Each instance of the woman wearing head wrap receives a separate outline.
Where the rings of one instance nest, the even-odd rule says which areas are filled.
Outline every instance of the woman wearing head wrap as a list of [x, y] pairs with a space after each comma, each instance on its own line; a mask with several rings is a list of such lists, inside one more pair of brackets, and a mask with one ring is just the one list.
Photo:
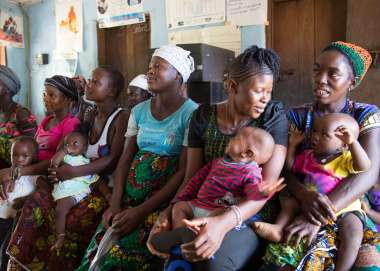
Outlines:
[[152, 97], [152, 93], [149, 90], [148, 85], [147, 76], [143, 74], [139, 74], [141, 75], [136, 76], [130, 83], [127, 90], [127, 109], [130, 110], [135, 106], [140, 103]]
[[[47, 115], [38, 126], [35, 134], [35, 138], [39, 146], [38, 158], [40, 162], [33, 165], [21, 168], [20, 171], [21, 176], [24, 175], [35, 175], [46, 174], [51, 159], [55, 153], [62, 138], [75, 129], [80, 122], [78, 118], [73, 116], [70, 112], [70, 102], [77, 99], [77, 93], [74, 81], [68, 77], [56, 75], [45, 80], [45, 88], [43, 100], [46, 110]], [[0, 171], [0, 179], [6, 187], [0, 191], [0, 197], [5, 197], [2, 191], [7, 191], [7, 187], [11, 178], [11, 170], [7, 168]]]
[[0, 169], [10, 163], [10, 147], [14, 138], [23, 135], [28, 135], [33, 136], [37, 125], [35, 116], [30, 113], [29, 110], [15, 102], [13, 98], [19, 91], [21, 86], [20, 81], [16, 74], [8, 67], [0, 65]]
[[[67, 215], [65, 241], [62, 248], [51, 250], [51, 246], [56, 240], [54, 217], [53, 216], [56, 204], [51, 196], [51, 189], [40, 188], [28, 199], [24, 205], [16, 227], [12, 235], [8, 251], [12, 259], [11, 264], [12, 268], [18, 263], [32, 270], [36, 268], [44, 270], [74, 270], [79, 264], [86, 248], [100, 221], [104, 210], [107, 205], [105, 198], [109, 198], [110, 192], [106, 182], [112, 174], [122, 152], [121, 144], [123, 144], [129, 113], [118, 105], [117, 101], [120, 93], [124, 90], [124, 77], [120, 72], [110, 67], [97, 67], [92, 73], [92, 77], [87, 84], [85, 91], [86, 100], [96, 103], [96, 113], [89, 123], [88, 142], [86, 157], [90, 159], [91, 163], [80, 166], [72, 166], [65, 164], [58, 167], [49, 169], [50, 180], [56, 179], [65, 180], [77, 177], [95, 174], [101, 176], [106, 191], [98, 191], [100, 180], [91, 187], [92, 192], [77, 205], [72, 208]], [[71, 82], [67, 77], [60, 80], [53, 78], [46, 83], [52, 86], [60, 86], [63, 81], [67, 82], [66, 86], [72, 86]], [[51, 112], [59, 106], [52, 101], [46, 101]], [[74, 97], [73, 88], [68, 87], [70, 95]], [[48, 85], [45, 93], [50, 94]], [[58, 155], [63, 154], [63, 150], [59, 150]], [[56, 109], [54, 115], [58, 115]], [[83, 133], [85, 129], [80, 129]]]
[[117, 242], [105, 244], [112, 246], [108, 251], [104, 246], [99, 249], [103, 256], [97, 263], [97, 270], [160, 270], [160, 267], [152, 265], [155, 261], [145, 245], [151, 228], [161, 207], [168, 203], [182, 181], [185, 172], [186, 148], [185, 131], [193, 111], [197, 106], [192, 100], [183, 98], [180, 91], [183, 81], [186, 81], [193, 70], [193, 62], [189, 52], [175, 46], [163, 46], [155, 51], [151, 60], [147, 74], [149, 90], [154, 93], [153, 97], [137, 105], [132, 109], [128, 125], [123, 153], [118, 163], [115, 175], [115, 184], [109, 208], [103, 216], [103, 222], [99, 227], [90, 244], [80, 266], [77, 270], [88, 270], [92, 260], [97, 252], [99, 243], [103, 237], [107, 228], [116, 236]]
[[59, 143], [66, 135], [75, 129], [80, 122], [79, 118], [73, 116], [70, 109], [72, 101], [78, 101], [78, 94], [75, 82], [71, 78], [63, 76], [56, 75], [45, 80], [45, 88], [43, 100], [48, 116], [43, 119], [38, 127], [35, 137], [39, 145], [39, 160], [46, 160], [51, 159], [56, 152]]
[[[6, 191], [12, 187], [12, 176], [15, 171], [21, 176], [34, 175], [43, 175], [47, 174], [47, 170], [51, 159], [55, 153], [62, 138], [73, 130], [79, 122], [79, 119], [71, 115], [69, 110], [71, 101], [77, 99], [75, 84], [70, 78], [56, 75], [45, 80], [44, 102], [48, 116], [44, 118], [39, 125], [35, 134], [35, 138], [39, 146], [38, 158], [40, 162], [29, 166], [14, 168], [6, 168], [0, 171], [0, 178], [2, 185], [0, 191], [0, 198], [7, 198]], [[16, 94], [19, 88], [19, 84], [15, 77], [9, 76], [12, 74], [7, 72], [7, 78], [3, 73], [0, 77], [4, 79], [2, 84], [8, 86], [4, 91], [9, 93], [11, 88], [13, 91], [10, 95]], [[6, 259], [2, 257], [1, 264], [3, 265]], [[2, 219], [1, 223], [5, 222]]]
[[[15, 138], [25, 135], [33, 136], [36, 130], [37, 125], [35, 116], [31, 114], [29, 110], [14, 101], [13, 98], [19, 91], [21, 86], [20, 81], [16, 74], [8, 67], [0, 65], [0, 168], [4, 168], [1, 172], [6, 174], [10, 165], [11, 153], [11, 145]], [[12, 219], [0, 219], [0, 244], [3, 249], [1, 249], [1, 259], [0, 268], [1, 270], [6, 269], [7, 257], [5, 253], [5, 245], [3, 242], [6, 235], [10, 232], [13, 221]]]
[[[350, 253], [351, 248], [342, 243], [337, 244], [339, 223], [334, 221], [334, 212], [338, 212], [363, 195], [378, 181], [380, 161], [380, 150], [379, 146], [380, 132], [380, 110], [374, 105], [360, 103], [349, 100], [347, 95], [361, 83], [371, 63], [371, 56], [366, 50], [356, 45], [340, 41], [331, 43], [317, 58], [314, 65], [313, 80], [314, 86], [313, 93], [315, 98], [315, 102], [290, 109], [288, 116], [290, 123], [290, 131], [296, 131], [304, 133], [305, 137], [301, 151], [310, 146], [313, 119], [326, 114], [338, 112], [348, 114], [357, 120], [360, 128], [359, 141], [371, 159], [371, 168], [366, 172], [350, 176], [337, 186], [328, 196], [321, 196], [318, 192], [308, 190], [297, 177], [291, 176], [288, 180], [288, 189], [299, 202], [302, 207], [302, 213], [287, 227], [285, 241], [293, 240], [297, 246], [287, 246], [279, 244], [270, 244], [265, 257], [266, 263], [276, 266], [273, 270], [277, 270], [283, 267], [291, 267], [300, 270], [348, 270], [350, 263], [337, 262], [338, 246], [340, 254]], [[364, 234], [361, 246], [354, 267], [350, 270], [380, 270], [380, 236], [375, 231], [374, 224], [361, 213], [357, 213], [364, 226]], [[349, 236], [352, 232], [342, 232]]]

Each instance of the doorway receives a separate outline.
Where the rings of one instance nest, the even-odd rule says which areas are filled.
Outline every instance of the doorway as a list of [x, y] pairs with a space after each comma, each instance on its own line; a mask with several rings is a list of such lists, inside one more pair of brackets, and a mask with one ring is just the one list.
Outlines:
[[[119, 70], [123, 75], [125, 79], [125, 90], [129, 83], [136, 75], [147, 72], [150, 59], [149, 50], [151, 45], [150, 34], [151, 28], [149, 15], [145, 14], [146, 21], [143, 23], [111, 28], [97, 28], [99, 65], [109, 65]], [[120, 105], [125, 105], [127, 97], [126, 91], [123, 91], [119, 98]]]
[[281, 67], [279, 80], [275, 86], [272, 99], [281, 100], [286, 108], [312, 101], [312, 70], [315, 59], [320, 53], [330, 42], [339, 40], [346, 41], [347, 9], [347, 0], [268, 0], [268, 18], [270, 23], [266, 30], [266, 43], [268, 48], [271, 48], [279, 54]]

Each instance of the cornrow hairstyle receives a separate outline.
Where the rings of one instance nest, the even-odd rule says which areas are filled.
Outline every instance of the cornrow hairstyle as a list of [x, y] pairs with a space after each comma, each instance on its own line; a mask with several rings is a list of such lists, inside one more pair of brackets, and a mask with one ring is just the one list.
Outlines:
[[231, 64], [228, 69], [228, 78], [236, 81], [241, 82], [255, 75], [260, 74], [272, 74], [275, 82], [279, 76], [279, 56], [273, 51], [269, 49], [263, 48], [253, 45], [247, 49], [237, 57], [234, 60]]
[[110, 66], [100, 66], [99, 68], [105, 71], [110, 77], [111, 88], [115, 89], [116, 91], [116, 97], [114, 98], [118, 98], [120, 94], [124, 89], [125, 87], [125, 83], [124, 76], [117, 70]]

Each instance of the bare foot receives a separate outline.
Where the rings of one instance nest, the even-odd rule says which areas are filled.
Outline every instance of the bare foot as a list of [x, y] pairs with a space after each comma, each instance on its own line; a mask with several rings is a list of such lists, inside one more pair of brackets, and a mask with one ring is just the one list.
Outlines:
[[54, 250], [58, 250], [62, 248], [64, 243], [65, 238], [65, 234], [59, 234], [56, 242], [51, 248], [52, 252]]
[[282, 235], [283, 227], [279, 226], [279, 225], [262, 222], [256, 222], [254, 223], [253, 224], [253, 228], [258, 235], [263, 238], [272, 242], [276, 242], [277, 243], [281, 241], [282, 237]]

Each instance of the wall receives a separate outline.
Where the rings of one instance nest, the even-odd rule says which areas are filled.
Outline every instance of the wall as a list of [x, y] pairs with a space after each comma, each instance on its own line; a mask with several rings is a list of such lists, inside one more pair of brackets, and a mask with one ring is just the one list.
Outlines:
[[[44, 86], [44, 81], [46, 77], [52, 76], [52, 64], [44, 65], [37, 65], [35, 57], [37, 53], [49, 53], [49, 63], [52, 63], [52, 54], [56, 46], [55, 25], [55, 9], [53, 0], [46, 0], [39, 4], [28, 6], [26, 9], [29, 19], [30, 29], [30, 56], [31, 94], [31, 109], [37, 116], [40, 121], [44, 114], [44, 108], [41, 102]], [[83, 0], [84, 20], [84, 51], [79, 54], [77, 74], [83, 74], [88, 77], [92, 69], [97, 66], [97, 51], [96, 28], [96, 12], [94, 0]]]
[[[380, 5], [378, 0], [364, 0], [360, 1], [354, 0], [348, 0], [347, 40], [360, 45], [367, 49], [380, 51], [380, 25], [379, 21], [380, 15]], [[354, 90], [352, 95], [355, 99], [380, 106], [380, 55], [378, 59], [377, 67], [369, 70], [362, 84], [358, 88]]]
[[[48, 53], [50, 58], [55, 47], [55, 25], [54, 0], [46, 0], [41, 3], [27, 7], [26, 11], [30, 19], [30, 51], [31, 85], [31, 94], [32, 92], [31, 107], [32, 111], [36, 113], [40, 120], [43, 116], [45, 112], [41, 103], [44, 79], [51, 74], [52, 64], [40, 66], [35, 63], [35, 55], [38, 53]], [[97, 52], [96, 21], [96, 0], [83, 0], [84, 12], [84, 51], [79, 54], [78, 67], [77, 74], [83, 74], [88, 77], [92, 70], [98, 65]], [[168, 40], [168, 36], [166, 27], [165, 0], [143, 0], [144, 9], [150, 13], [152, 24], [151, 22], [152, 31], [151, 44], [152, 48], [167, 44]], [[251, 26], [249, 27], [243, 27], [241, 32], [242, 50], [252, 44], [265, 45], [265, 41], [264, 26]]]
[[[29, 94], [30, 86], [28, 63], [28, 58], [29, 48], [27, 36], [28, 32], [28, 25], [27, 18], [25, 15], [23, 19], [24, 25], [24, 44], [25, 48], [20, 48], [9, 46], [7, 46], [7, 54], [8, 66], [16, 72], [20, 79], [21, 83], [21, 89], [18, 95], [14, 97], [15, 101], [20, 103], [26, 106], [28, 105], [28, 98]], [[23, 10], [19, 7], [1, 0], [0, 3], [0, 8], [12, 14], [19, 15], [23, 15]]]

